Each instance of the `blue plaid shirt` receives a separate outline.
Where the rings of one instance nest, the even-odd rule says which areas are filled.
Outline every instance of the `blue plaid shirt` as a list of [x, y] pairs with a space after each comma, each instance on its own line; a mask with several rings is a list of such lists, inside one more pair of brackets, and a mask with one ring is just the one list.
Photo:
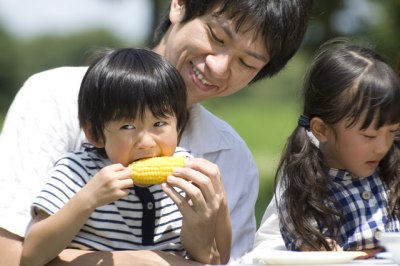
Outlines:
[[[347, 170], [340, 170], [326, 167], [327, 172], [333, 181], [333, 185], [329, 189], [330, 196], [342, 205], [345, 218], [344, 225], [339, 230], [338, 244], [344, 250], [359, 250], [375, 248], [379, 246], [379, 236], [380, 232], [399, 232], [400, 226], [399, 218], [393, 215], [388, 217], [387, 212], [388, 198], [387, 191], [387, 187], [381, 179], [376, 170], [372, 176], [363, 178], [355, 177]], [[295, 238], [286, 231], [281, 224], [281, 233], [285, 242], [287, 250], [297, 250], [303, 243], [300, 237]], [[288, 215], [284, 198], [283, 196], [279, 204], [282, 212], [282, 218], [292, 232], [298, 236]], [[328, 206], [333, 209], [339, 210], [338, 207], [328, 202]], [[339, 217], [335, 216], [335, 222], [338, 226], [339, 221]], [[316, 220], [312, 223], [316, 226]]]

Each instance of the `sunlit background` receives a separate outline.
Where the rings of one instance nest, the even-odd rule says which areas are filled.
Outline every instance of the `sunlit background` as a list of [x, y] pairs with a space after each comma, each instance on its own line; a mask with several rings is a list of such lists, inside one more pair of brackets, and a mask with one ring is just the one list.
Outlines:
[[[277, 77], [254, 84], [228, 97], [208, 100], [202, 104], [216, 115], [231, 124], [243, 138], [252, 152], [260, 173], [260, 187], [256, 210], [257, 225], [258, 227], [266, 207], [271, 199], [273, 191], [273, 175], [286, 138], [296, 125], [301, 108], [298, 101], [298, 93], [307, 63], [312, 53], [318, 46], [328, 39], [341, 36], [350, 37], [373, 48], [386, 58], [394, 68], [400, 49], [400, 0], [316, 0], [316, 4], [302, 48], [284, 70]], [[34, 73], [61, 66], [77, 66], [84, 65], [87, 52], [94, 47], [146, 47], [150, 45], [152, 31], [168, 4], [168, 0], [40, 0], [33, 1], [22, 0], [0, 0], [0, 130], [6, 113], [15, 95], [26, 79]]]

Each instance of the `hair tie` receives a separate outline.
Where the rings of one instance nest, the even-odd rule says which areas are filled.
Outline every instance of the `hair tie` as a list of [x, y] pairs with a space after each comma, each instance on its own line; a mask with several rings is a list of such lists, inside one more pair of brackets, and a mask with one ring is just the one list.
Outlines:
[[310, 129], [310, 118], [308, 116], [302, 115], [301, 115], [298, 121], [298, 125], [305, 128], [305, 129], [309, 131]]

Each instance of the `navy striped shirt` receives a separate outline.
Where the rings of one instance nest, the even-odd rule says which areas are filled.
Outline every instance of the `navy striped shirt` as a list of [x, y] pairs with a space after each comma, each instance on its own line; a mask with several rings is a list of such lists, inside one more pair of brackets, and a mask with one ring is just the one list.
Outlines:
[[[339, 232], [338, 245], [344, 250], [351, 251], [367, 249], [371, 249], [380, 246], [379, 241], [379, 236], [380, 232], [399, 232], [400, 228], [399, 216], [393, 215], [388, 216], [387, 210], [388, 200], [387, 186], [378, 175], [378, 171], [375, 171], [373, 175], [363, 178], [354, 176], [348, 171], [325, 167], [327, 172], [333, 181], [333, 185], [328, 189], [330, 196], [341, 204], [345, 218], [344, 225], [339, 228]], [[298, 234], [296, 238], [289, 234], [281, 224], [281, 232], [288, 250], [297, 250], [303, 243]], [[280, 206], [282, 213], [282, 217], [289, 229], [296, 234], [293, 224], [288, 215], [283, 196]], [[340, 212], [339, 208], [331, 203], [327, 203], [330, 208]], [[337, 226], [339, 222], [339, 217], [335, 215], [335, 222]], [[317, 226], [316, 221], [312, 223]]]
[[[129, 250], [159, 250], [185, 256], [186, 253], [180, 241], [180, 234], [182, 223], [182, 216], [174, 202], [165, 194], [159, 185], [152, 185], [146, 188], [131, 186], [129, 195], [112, 203], [96, 208], [69, 246], [69, 248], [104, 251]], [[61, 208], [102, 168], [111, 164], [109, 160], [104, 158], [89, 150], [81, 152], [71, 152], [64, 155], [56, 164], [52, 175], [43, 189], [39, 194], [32, 205], [32, 215], [34, 218], [40, 209], [52, 215]], [[192, 158], [189, 152], [177, 148], [174, 155], [181, 155]], [[175, 189], [184, 196], [184, 192], [175, 187]]]

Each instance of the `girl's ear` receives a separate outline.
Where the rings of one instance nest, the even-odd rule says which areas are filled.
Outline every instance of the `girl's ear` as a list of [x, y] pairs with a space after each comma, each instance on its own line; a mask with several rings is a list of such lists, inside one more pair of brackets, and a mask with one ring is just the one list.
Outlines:
[[310, 124], [310, 129], [313, 134], [318, 140], [320, 142], [326, 142], [328, 139], [327, 135], [328, 136], [330, 128], [326, 125], [322, 119], [318, 117], [315, 117], [311, 119]]
[[92, 136], [92, 128], [91, 123], [90, 123], [86, 121], [83, 126], [82, 128], [88, 141], [95, 147], [98, 148], [104, 148], [104, 142], [102, 139], [94, 140]]
[[184, 13], [184, 1], [182, 0], [172, 0], [171, 2], [169, 18], [172, 24], [173, 25], [174, 25], [180, 22], [183, 17]]

